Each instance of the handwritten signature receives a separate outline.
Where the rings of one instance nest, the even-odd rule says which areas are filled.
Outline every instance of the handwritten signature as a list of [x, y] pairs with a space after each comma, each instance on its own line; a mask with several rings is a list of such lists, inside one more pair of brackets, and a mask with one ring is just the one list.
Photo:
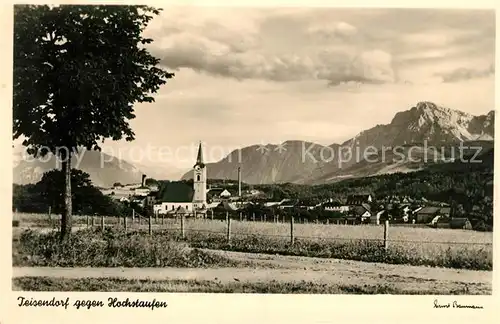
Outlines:
[[483, 309], [483, 306], [477, 305], [473, 305], [461, 304], [456, 301], [454, 301], [451, 303], [446, 303], [440, 304], [438, 300], [436, 298], [434, 301], [434, 308], [459, 308], [478, 309]]

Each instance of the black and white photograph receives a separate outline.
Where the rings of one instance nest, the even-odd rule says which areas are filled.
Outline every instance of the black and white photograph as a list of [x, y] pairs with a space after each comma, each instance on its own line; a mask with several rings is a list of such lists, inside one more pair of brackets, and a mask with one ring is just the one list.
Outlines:
[[[494, 132], [495, 124], [495, 54], [496, 22], [494, 9], [368, 8], [288, 6], [245, 7], [186, 5], [40, 5], [16, 4], [13, 8], [12, 137], [12, 274], [12, 292], [80, 292], [377, 295], [493, 295]], [[463, 299], [429, 299], [428, 308], [482, 308]], [[120, 300], [135, 307], [162, 308], [158, 296], [156, 302]]]

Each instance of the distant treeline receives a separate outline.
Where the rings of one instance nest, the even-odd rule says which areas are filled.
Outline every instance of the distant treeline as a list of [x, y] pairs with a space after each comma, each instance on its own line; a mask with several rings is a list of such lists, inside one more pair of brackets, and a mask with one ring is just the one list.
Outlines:
[[[59, 170], [53, 170], [45, 173], [40, 181], [35, 184], [20, 185], [16, 184], [13, 185], [13, 211], [32, 213], [47, 213], [50, 207], [52, 213], [57, 214], [61, 214], [63, 203], [63, 194], [64, 182], [63, 173]], [[114, 200], [107, 196], [103, 195], [101, 191], [92, 185], [89, 174], [76, 169], [72, 169], [71, 174], [72, 196], [73, 214], [84, 214], [113, 215], [125, 213], [129, 207]]]
[[[254, 198], [255, 202], [268, 200], [279, 201], [283, 199], [293, 199], [312, 204], [331, 198], [343, 201], [351, 194], [371, 193], [377, 201], [383, 201], [386, 196], [405, 196], [419, 200], [423, 198], [428, 200], [442, 202], [450, 204], [454, 210], [459, 210], [462, 217], [467, 217], [480, 228], [491, 230], [493, 225], [493, 148], [481, 155], [481, 163], [465, 163], [460, 161], [432, 165], [423, 170], [407, 173], [396, 173], [363, 178], [347, 179], [339, 182], [309, 186], [287, 183], [283, 184], [255, 185], [253, 187], [263, 192], [263, 195]], [[307, 212], [311, 214], [315, 212]]]

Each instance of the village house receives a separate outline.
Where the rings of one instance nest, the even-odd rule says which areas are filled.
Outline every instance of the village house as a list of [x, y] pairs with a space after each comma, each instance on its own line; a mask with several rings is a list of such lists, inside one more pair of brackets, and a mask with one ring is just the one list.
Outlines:
[[349, 206], [345, 205], [343, 205], [339, 202], [333, 201], [329, 201], [327, 202], [322, 204], [322, 206], [325, 211], [329, 211], [336, 212], [345, 213], [349, 212]]
[[231, 193], [226, 189], [225, 189], [220, 193], [220, 197], [223, 199], [226, 199], [230, 197], [231, 197]]
[[297, 208], [304, 210], [312, 210], [322, 205], [320, 204], [322, 203], [317, 203], [309, 201], [300, 201], [294, 206]]
[[288, 209], [292, 209], [296, 207], [297, 202], [293, 200], [289, 199], [284, 199], [278, 207], [280, 209], [284, 210]]
[[228, 212], [237, 211], [239, 208], [233, 203], [228, 202], [226, 201], [222, 201], [224, 202], [220, 202], [213, 210], [217, 212]]
[[451, 208], [449, 207], [443, 207], [427, 206], [429, 207], [424, 207], [414, 211], [414, 217], [417, 223], [427, 223], [432, 222], [435, 218], [436, 216], [440, 216], [445, 218], [449, 218], [451, 215]]
[[429, 222], [437, 216], [438, 216], [439, 211], [440, 207], [424, 207], [422, 208], [416, 212], [414, 216], [417, 223], [427, 223]]
[[262, 192], [258, 190], [254, 189], [249, 189], [251, 190], [246, 190], [242, 191], [242, 194], [245, 196], [257, 196], [262, 194]]
[[371, 203], [373, 200], [373, 198], [371, 194], [363, 194], [359, 195], [349, 195], [347, 198], [346, 205], [352, 206], [364, 204], [362, 203]]
[[371, 209], [369, 204], [363, 203], [363, 204], [356, 206], [355, 206], [351, 209], [350, 214], [358, 219], [363, 223], [370, 219], [371, 215]]
[[134, 196], [140, 196], [145, 197], [149, 195], [151, 191], [148, 187], [141, 187], [134, 189]]
[[287, 199], [283, 199], [280, 201], [273, 201], [265, 202], [264, 205], [266, 207], [278, 207], [283, 204], [288, 202], [288, 200]]
[[230, 190], [223, 188], [217, 187], [215, 188], [210, 188], [207, 193], [207, 199], [210, 201], [214, 202], [218, 201], [219, 202], [223, 200], [236, 200], [241, 198], [236, 194], [235, 196]]
[[221, 200], [220, 194], [225, 190], [222, 188], [209, 188], [207, 192], [207, 199], [212, 202], [220, 202]]

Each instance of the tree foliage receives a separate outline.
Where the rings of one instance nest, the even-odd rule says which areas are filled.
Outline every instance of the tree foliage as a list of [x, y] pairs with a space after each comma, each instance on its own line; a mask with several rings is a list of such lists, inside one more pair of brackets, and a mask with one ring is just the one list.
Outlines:
[[[64, 206], [64, 175], [61, 170], [52, 170], [44, 174], [39, 182], [35, 184], [23, 185], [14, 185], [13, 200], [13, 208], [21, 212], [46, 213], [50, 207], [52, 212], [56, 214], [62, 213]], [[93, 186], [87, 173], [81, 171], [73, 168], [71, 172], [72, 188], [72, 205], [75, 211], [80, 214], [90, 214], [116, 215], [121, 213], [121, 206], [110, 198], [102, 194], [100, 190]]]
[[142, 36], [143, 31], [154, 16], [159, 14], [159, 10], [148, 6], [102, 5], [62, 5], [58, 6], [16, 5], [14, 11], [13, 135], [15, 139], [24, 138], [23, 144], [29, 147], [29, 152], [35, 155], [55, 154], [61, 161], [65, 177], [65, 199], [61, 230], [62, 237], [69, 235], [71, 228], [71, 188], [70, 184], [71, 154], [81, 147], [89, 149], [100, 149], [100, 144], [107, 138], [118, 140], [124, 138], [128, 141], [134, 140], [134, 133], [129, 124], [134, 117], [134, 104], [154, 101], [153, 94], [174, 75], [160, 68], [158, 59], [151, 55], [145, 46], [153, 41]]
[[14, 134], [16, 138], [22, 135], [27, 137], [25, 144], [38, 148], [50, 149], [54, 154], [57, 147], [76, 149], [81, 145], [89, 149], [99, 148], [99, 142], [105, 138], [134, 140], [134, 134], [127, 121], [134, 118], [133, 105], [138, 102], [154, 102], [153, 94], [174, 75], [158, 68], [159, 60], [151, 55], [143, 45], [152, 43], [152, 39], [145, 38], [141, 35], [148, 23], [160, 10], [144, 6], [83, 6], [65, 5], [53, 7], [45, 6], [19, 5], [15, 7], [14, 74]]

